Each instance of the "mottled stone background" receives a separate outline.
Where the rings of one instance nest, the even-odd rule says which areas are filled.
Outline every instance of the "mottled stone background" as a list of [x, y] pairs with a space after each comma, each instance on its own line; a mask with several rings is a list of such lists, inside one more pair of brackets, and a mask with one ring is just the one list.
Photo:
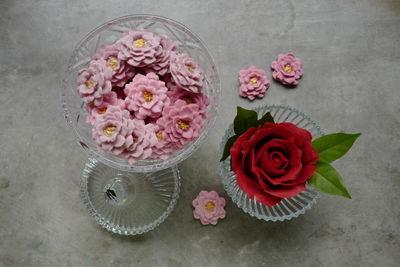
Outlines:
[[[266, 0], [248, 1], [239, 0], [223, 1], [134, 1], [0, 0], [0, 266], [385, 266], [398, 266], [400, 259], [400, 129], [400, 2], [395, 0], [325, 0], [283, 1]], [[166, 16], [182, 22], [199, 35], [207, 44], [218, 65], [222, 84], [221, 112], [214, 129], [201, 149], [179, 166], [184, 177], [181, 197], [177, 207], [165, 223], [155, 230], [141, 237], [120, 237], [101, 229], [91, 220], [79, 197], [79, 177], [87, 155], [74, 141], [61, 114], [59, 95], [62, 72], [75, 44], [90, 30], [108, 20], [133, 13], [150, 13]], [[364, 133], [352, 151], [335, 165], [342, 173], [353, 199], [323, 196], [314, 208], [299, 218], [281, 223], [266, 223], [245, 214], [231, 202], [227, 200], [227, 218], [215, 227], [203, 227], [191, 217], [191, 201], [200, 189], [214, 189], [226, 196], [218, 177], [217, 150], [223, 132], [234, 116], [237, 104], [249, 108], [265, 104], [283, 104], [295, 107], [312, 116], [326, 132], [346, 131]], [[277, 54], [290, 51], [303, 59], [305, 74], [297, 89], [287, 89], [273, 81], [266, 98], [251, 103], [238, 97], [237, 71], [252, 64], [266, 69]]]

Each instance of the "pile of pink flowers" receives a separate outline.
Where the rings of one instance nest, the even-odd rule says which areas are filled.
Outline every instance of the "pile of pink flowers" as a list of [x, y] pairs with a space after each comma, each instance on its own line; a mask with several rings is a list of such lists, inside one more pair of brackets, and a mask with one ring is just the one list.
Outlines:
[[87, 122], [92, 125], [92, 135], [100, 150], [110, 152], [115, 155], [127, 159], [130, 164], [134, 164], [138, 160], [150, 158], [167, 159], [173, 153], [198, 137], [205, 124], [205, 120], [207, 116], [206, 109], [209, 104], [209, 100], [203, 92], [203, 85], [204, 75], [203, 71], [191, 57], [184, 53], [179, 53], [178, 47], [166, 35], [158, 35], [145, 30], [133, 30], [125, 33], [115, 44], [102, 46], [93, 57], [88, 67], [79, 71], [77, 81], [78, 85], [77, 91], [86, 104], [87, 112]]

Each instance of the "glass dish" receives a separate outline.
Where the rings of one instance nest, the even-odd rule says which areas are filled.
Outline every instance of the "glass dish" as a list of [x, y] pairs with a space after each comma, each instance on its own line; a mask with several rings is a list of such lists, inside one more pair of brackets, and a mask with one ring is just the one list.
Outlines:
[[[189, 157], [194, 151], [198, 149], [205, 139], [216, 118], [220, 93], [220, 84], [218, 75], [215, 64], [204, 43], [193, 33], [186, 27], [180, 23], [167, 18], [150, 15], [130, 15], [113, 20], [102, 25], [95, 29], [77, 44], [68, 63], [62, 83], [62, 105], [65, 119], [73, 132], [79, 144], [88, 152], [89, 156], [109, 166], [123, 171], [146, 172], [155, 171], [168, 168], [175, 165]], [[205, 122], [205, 125], [198, 138], [175, 153], [168, 160], [154, 159], [139, 160], [135, 165], [131, 165], [124, 159], [115, 156], [108, 152], [100, 151], [92, 138], [91, 130], [91, 126], [85, 122], [86, 116], [85, 104], [76, 91], [76, 79], [78, 71], [83, 68], [87, 67], [92, 57], [101, 45], [108, 44], [112, 44], [122, 36], [123, 32], [133, 29], [146, 29], [158, 34], [164, 34], [170, 37], [178, 46], [181, 52], [188, 53], [199, 65], [204, 70], [205, 76], [205, 83], [204, 93], [210, 98], [210, 104], [206, 110], [208, 117]]]
[[[292, 198], [283, 199], [274, 206], [267, 206], [253, 199], [248, 198], [245, 192], [240, 189], [236, 182], [236, 175], [230, 168], [230, 155], [226, 160], [220, 163], [220, 175], [226, 191], [234, 203], [245, 212], [260, 219], [268, 221], [280, 221], [289, 220], [303, 214], [312, 207], [320, 196], [320, 193], [307, 184], [306, 190]], [[285, 106], [267, 105], [254, 109], [260, 117], [269, 111], [276, 122], [290, 122], [298, 126], [311, 132], [313, 139], [320, 137], [323, 133], [319, 126], [305, 114], [293, 108]], [[222, 155], [223, 149], [228, 138], [234, 135], [233, 124], [231, 124], [223, 136], [219, 151], [220, 158]]]

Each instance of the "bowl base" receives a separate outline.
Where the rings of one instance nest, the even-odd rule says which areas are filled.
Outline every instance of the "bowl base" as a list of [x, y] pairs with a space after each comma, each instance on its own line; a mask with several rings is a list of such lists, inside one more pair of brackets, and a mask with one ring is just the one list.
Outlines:
[[137, 173], [120, 171], [109, 167], [100, 163], [94, 159], [89, 159], [84, 168], [81, 179], [81, 194], [87, 207], [89, 212], [94, 218], [96, 222], [108, 230], [116, 233], [128, 235], [140, 234], [149, 231], [153, 229], [165, 220], [175, 206], [179, 193], [180, 178], [177, 167], [151, 173]]

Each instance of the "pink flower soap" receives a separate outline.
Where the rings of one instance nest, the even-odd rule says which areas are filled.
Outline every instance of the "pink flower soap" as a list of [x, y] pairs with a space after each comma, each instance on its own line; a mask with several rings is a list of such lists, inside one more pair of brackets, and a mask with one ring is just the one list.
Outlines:
[[276, 61], [271, 62], [271, 67], [273, 71], [272, 74], [273, 78], [278, 81], [285, 85], [297, 85], [304, 72], [303, 72], [301, 60], [296, 57], [291, 53], [286, 54], [279, 54]]
[[199, 219], [202, 224], [205, 225], [211, 224], [216, 225], [219, 219], [225, 218], [226, 214], [224, 207], [226, 203], [224, 198], [219, 196], [217, 192], [213, 191], [201, 191], [197, 197], [192, 201], [192, 205], [194, 208], [193, 215], [195, 219]]
[[178, 100], [184, 100], [187, 104], [191, 104], [193, 103], [198, 105], [201, 110], [205, 110], [206, 108], [209, 104], [210, 103], [208, 98], [205, 94], [199, 93], [194, 93], [190, 91], [183, 89], [176, 85], [172, 85], [171, 84], [170, 89], [167, 93], [167, 94], [170, 99], [172, 103], [174, 103]]
[[195, 140], [200, 134], [200, 132], [204, 125], [204, 113], [197, 104], [188, 104], [182, 100], [178, 100], [172, 105], [168, 106], [164, 108], [163, 115], [164, 116], [157, 120], [157, 124], [162, 132], [165, 133], [166, 138], [177, 146], [182, 147], [191, 141]]
[[112, 69], [112, 76], [111, 81], [113, 86], [123, 87], [127, 81], [131, 79], [135, 74], [135, 69], [125, 62], [125, 61], [118, 59], [118, 53], [119, 51], [116, 45], [106, 45], [101, 47], [101, 49], [97, 52], [93, 58], [94, 60], [103, 59], [105, 60], [107, 65]]
[[134, 112], [136, 118], [140, 119], [144, 119], [147, 117], [156, 118], [160, 117], [164, 107], [168, 105], [170, 101], [167, 95], [168, 88], [166, 87], [164, 82], [159, 80], [159, 77], [153, 73], [149, 73], [145, 76], [141, 74], [137, 74], [134, 78], [131, 83], [127, 84], [124, 89], [124, 92], [126, 95], [125, 101], [127, 110]]
[[172, 52], [178, 53], [178, 48], [168, 37], [164, 35], [160, 35], [160, 45], [162, 49], [161, 53], [156, 57], [156, 61], [151, 65], [146, 68], [147, 73], [148, 72], [152, 72], [151, 71], [159, 75], [164, 75], [168, 73], [169, 72], [169, 68], [170, 60]]
[[129, 121], [128, 126], [131, 133], [131, 139], [129, 139], [133, 141], [128, 143], [123, 153], [124, 157], [127, 159], [130, 164], [134, 164], [137, 160], [149, 158], [153, 153], [153, 148], [157, 142], [156, 136], [154, 132], [154, 124], [145, 124], [143, 120], [133, 119]]
[[240, 88], [240, 93], [239, 91], [240, 96], [247, 98], [252, 101], [257, 98], [263, 98], [266, 92], [270, 85], [269, 81], [264, 70], [256, 68], [255, 66], [250, 66], [248, 69], [240, 70], [239, 74]]
[[145, 67], [155, 63], [162, 53], [162, 47], [160, 43], [161, 40], [159, 36], [145, 30], [128, 31], [116, 44], [119, 51], [118, 56], [119, 59], [125, 61], [132, 66], [137, 67]]
[[100, 106], [102, 104], [104, 96], [105, 95], [111, 92], [112, 87], [111, 83], [112, 73], [112, 68], [108, 66], [104, 59], [100, 59], [91, 61], [89, 68], [81, 69], [78, 73], [77, 84], [78, 82], [78, 92], [82, 98], [86, 103], [91, 103], [96, 106]]
[[177, 54], [172, 51], [170, 62], [170, 69], [172, 77], [175, 83], [183, 89], [189, 91], [193, 93], [198, 93], [202, 92], [204, 76], [203, 71], [197, 64], [189, 55], [185, 54]]
[[107, 110], [110, 106], [117, 106], [121, 108], [122, 109], [124, 109], [125, 104], [123, 100], [119, 99], [118, 100], [117, 93], [113, 91], [111, 91], [111, 92], [103, 96], [103, 101], [101, 105], [100, 106], [96, 106], [92, 103], [87, 104], [86, 107], [87, 113], [88, 113], [86, 122], [93, 125], [97, 116], [101, 116], [105, 114]]
[[115, 155], [120, 155], [124, 151], [126, 147], [132, 144], [132, 130], [130, 124], [130, 115], [128, 111], [122, 110], [118, 107], [112, 106], [107, 110], [103, 116], [96, 116], [94, 124], [92, 130], [92, 135], [97, 144], [99, 148], [105, 151], [109, 151]]

